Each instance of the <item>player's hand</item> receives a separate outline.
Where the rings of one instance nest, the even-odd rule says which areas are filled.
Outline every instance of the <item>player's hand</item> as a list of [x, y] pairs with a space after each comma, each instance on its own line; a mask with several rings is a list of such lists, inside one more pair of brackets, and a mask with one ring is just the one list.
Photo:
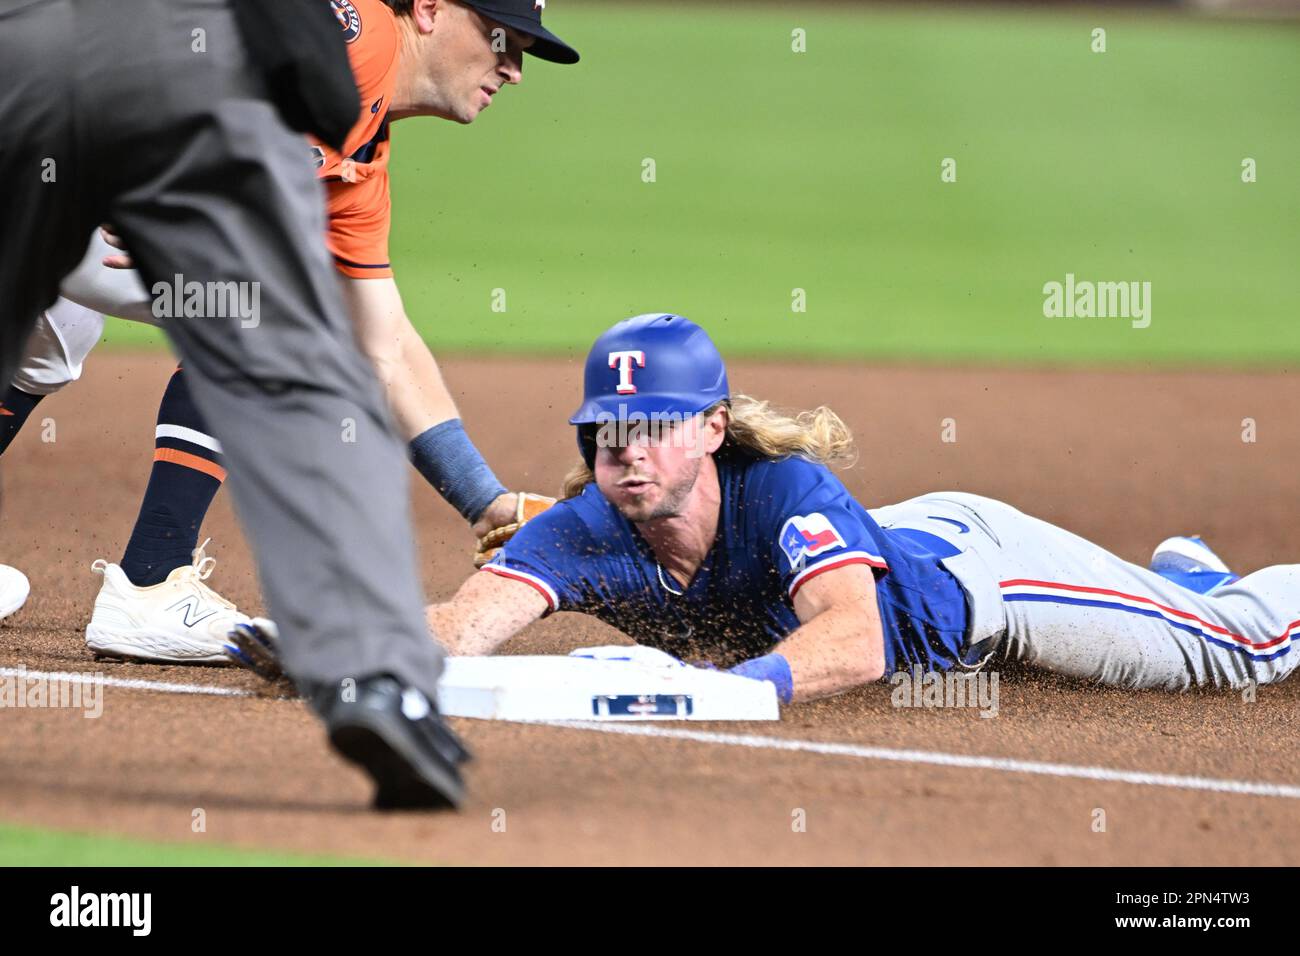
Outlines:
[[479, 538], [496, 529], [501, 528], [515, 521], [518, 503], [520, 495], [516, 493], [507, 493], [501, 495], [494, 500], [471, 527], [472, 532]]
[[504, 544], [528, 522], [556, 504], [555, 498], [529, 493], [507, 493], [497, 498], [471, 528], [478, 538], [474, 559], [475, 567], [481, 567], [493, 559]]
[[105, 242], [114, 248], [121, 250], [123, 254], [105, 256], [102, 260], [102, 265], [108, 268], [123, 270], [129, 270], [134, 269], [134, 262], [126, 248], [124, 240], [108, 225], [101, 225], [100, 233]]

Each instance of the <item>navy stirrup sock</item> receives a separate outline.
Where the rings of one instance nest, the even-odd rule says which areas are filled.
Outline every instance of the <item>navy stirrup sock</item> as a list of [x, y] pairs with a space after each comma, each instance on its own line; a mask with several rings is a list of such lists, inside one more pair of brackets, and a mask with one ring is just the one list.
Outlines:
[[200, 526], [227, 473], [221, 464], [220, 445], [209, 433], [189, 392], [182, 370], [178, 369], [171, 379], [160, 404], [156, 433], [154, 462], [140, 512], [120, 564], [130, 581], [139, 587], [162, 583], [175, 568], [191, 564]]
[[26, 422], [28, 417], [44, 396], [34, 395], [21, 391], [11, 384], [0, 401], [0, 455], [4, 452]]

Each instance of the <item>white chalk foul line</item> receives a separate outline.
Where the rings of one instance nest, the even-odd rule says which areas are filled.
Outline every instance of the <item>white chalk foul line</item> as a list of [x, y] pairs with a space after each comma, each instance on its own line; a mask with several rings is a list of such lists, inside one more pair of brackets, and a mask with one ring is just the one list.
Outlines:
[[235, 688], [154, 681], [141, 679], [127, 679], [111, 677], [95, 672], [46, 672], [4, 667], [0, 669], [0, 678], [10, 677], [27, 678], [49, 682], [73, 684], [91, 684], [157, 692], [232, 697], [253, 697], [252, 692]]
[[[529, 721], [520, 723], [614, 734], [684, 740], [718, 745], [800, 752], [898, 762], [1019, 773], [1245, 795], [1300, 799], [1300, 786], [1294, 785], [1154, 773], [1107, 768], [928, 751], [895, 749], [840, 743], [810, 741], [766, 736], [718, 733], [645, 724], [564, 721]], [[254, 697], [252, 692], [236, 688], [117, 678], [82, 672], [59, 673], [0, 667], [0, 677], [24, 677], [80, 683], [102, 681], [103, 685], [146, 691], [230, 697]]]
[[802, 752], [867, 759], [1040, 775], [1250, 795], [1300, 799], [1300, 786], [1121, 770], [1107, 768], [916, 750], [905, 750], [839, 743], [808, 741], [765, 736], [718, 733], [641, 724], [546, 721], [545, 725], [617, 734], [686, 740], [719, 745]]

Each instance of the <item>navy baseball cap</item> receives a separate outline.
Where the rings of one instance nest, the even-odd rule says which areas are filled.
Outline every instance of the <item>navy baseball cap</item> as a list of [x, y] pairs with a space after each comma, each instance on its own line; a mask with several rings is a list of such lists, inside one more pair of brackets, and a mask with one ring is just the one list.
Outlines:
[[546, 5], [546, 0], [459, 0], [464, 4], [476, 10], [488, 18], [527, 36], [533, 37], [535, 41], [526, 52], [541, 59], [562, 64], [574, 64], [580, 60], [578, 52], [541, 25], [541, 13]]
[[695, 415], [730, 397], [724, 359], [704, 329], [678, 314], [648, 313], [617, 323], [598, 338], [589, 353], [585, 366], [583, 403], [569, 421], [579, 426], [613, 420], [625, 420], [632, 416]]

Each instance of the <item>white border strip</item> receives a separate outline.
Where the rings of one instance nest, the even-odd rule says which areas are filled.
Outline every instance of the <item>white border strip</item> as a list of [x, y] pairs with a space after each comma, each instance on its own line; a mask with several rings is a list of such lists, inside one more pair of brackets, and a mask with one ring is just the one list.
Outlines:
[[145, 680], [116, 678], [93, 672], [45, 672], [6, 667], [1, 667], [0, 677], [25, 677], [41, 680], [74, 684], [98, 684], [126, 689], [173, 693], [230, 697], [255, 697], [253, 693], [247, 690], [206, 685], [196, 685]]
[[207, 449], [219, 454], [222, 453], [222, 448], [218, 440], [206, 434], [187, 427], [168, 424], [161, 424], [156, 427], [155, 438], [170, 438], [185, 441]]
[[887, 562], [881, 557], [860, 550], [839, 552], [813, 564], [809, 564], [792, 579], [788, 588], [788, 592], [792, 598], [795, 593], [810, 576], [830, 570], [842, 564], [865, 563], [874, 568], [888, 570]]
[[531, 584], [543, 590], [545, 596], [550, 603], [550, 611], [558, 610], [559, 604], [557, 593], [550, 583], [536, 575], [519, 569], [501, 564], [494, 564], [488, 563], [479, 570], [491, 572], [499, 576]]
[[[841, 743], [812, 741], [756, 735], [733, 734], [664, 727], [660, 725], [574, 721], [520, 721], [532, 725], [615, 734], [681, 740], [722, 745], [950, 767], [1059, 777], [1244, 795], [1300, 799], [1300, 785], [1233, 780], [1113, 769], [1109, 768], [916, 750], [905, 750]], [[251, 691], [235, 688], [107, 677], [85, 672], [59, 673], [0, 667], [0, 677], [23, 677], [81, 683], [101, 681], [104, 685], [134, 690], [244, 698], [257, 696]]]
[[840, 743], [807, 741], [766, 736], [731, 734], [622, 723], [600, 723], [546, 720], [545, 725], [607, 733], [685, 740], [722, 745], [802, 752], [867, 759], [1051, 776], [1215, 792], [1300, 799], [1300, 786], [1121, 770], [1107, 768], [915, 750], [904, 750]]

